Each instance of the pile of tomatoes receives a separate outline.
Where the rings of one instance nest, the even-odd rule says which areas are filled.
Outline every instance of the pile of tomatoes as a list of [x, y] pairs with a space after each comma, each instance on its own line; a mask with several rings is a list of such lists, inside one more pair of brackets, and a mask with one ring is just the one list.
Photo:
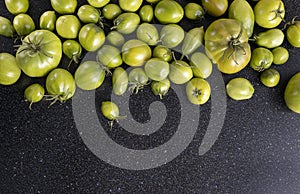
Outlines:
[[[256, 71], [261, 72], [261, 82], [268, 87], [273, 87], [278, 84], [280, 77], [279, 72], [270, 66], [274, 64], [279, 65], [286, 63], [289, 57], [289, 51], [281, 46], [286, 36], [289, 43], [296, 48], [300, 48], [300, 22], [295, 19], [287, 23], [284, 19], [285, 11], [284, 3], [280, 0], [259, 0], [253, 8], [246, 0], [235, 0], [231, 3], [226, 0], [203, 0], [199, 2], [180, 3], [174, 0], [119, 0], [115, 3], [108, 0], [87, 0], [86, 4], [79, 7], [76, 0], [50, 0], [53, 9], [45, 12], [40, 16], [38, 26], [27, 13], [29, 6], [29, 0], [5, 0], [6, 9], [15, 16], [12, 22], [4, 17], [0, 16], [0, 35], [13, 38], [21, 38], [21, 42], [14, 56], [8, 53], [0, 53], [0, 85], [10, 85], [16, 83], [20, 77], [21, 72], [30, 77], [46, 77], [45, 86], [47, 93], [42, 85], [36, 83], [29, 86], [25, 89], [24, 95], [31, 105], [45, 98], [52, 100], [52, 104], [57, 101], [64, 102], [74, 96], [77, 87], [83, 90], [95, 90], [101, 86], [106, 76], [112, 76], [113, 94], [122, 95], [129, 90], [134, 93], [138, 93], [144, 86], [150, 84], [153, 93], [161, 98], [166, 95], [172, 84], [180, 84], [185, 86], [187, 96], [190, 102], [197, 105], [205, 104], [209, 99], [211, 90], [210, 85], [206, 80], [212, 73], [212, 63], [216, 64], [219, 70], [225, 74], [234, 74], [242, 70], [248, 65]], [[228, 96], [236, 100], [243, 100], [251, 98], [254, 92], [252, 84], [245, 78], [235, 78], [227, 84], [226, 89]], [[285, 93], [285, 100], [288, 107], [295, 112], [300, 113], [300, 74], [298, 73], [289, 81]], [[103, 102], [101, 110], [106, 118], [113, 121], [119, 118], [118, 106], [112, 102]], [[78, 65], [73, 75], [67, 69], [59, 67], [63, 55], [71, 60], [69, 65]], [[199, 22], [199, 25], [186, 32], [179, 24], [184, 17], [189, 21]], [[216, 18], [206, 29], [200, 25], [206, 14]], [[94, 52], [94, 59], [82, 61], [83, 55], [87, 52]], [[253, 34], [255, 26], [259, 26], [266, 30], [257, 34]], [[286, 33], [276, 27], [283, 22], [285, 22]], [[251, 49], [249, 42], [256, 44], [255, 49]], [[107, 21], [111, 21], [113, 25], [109, 25]]]

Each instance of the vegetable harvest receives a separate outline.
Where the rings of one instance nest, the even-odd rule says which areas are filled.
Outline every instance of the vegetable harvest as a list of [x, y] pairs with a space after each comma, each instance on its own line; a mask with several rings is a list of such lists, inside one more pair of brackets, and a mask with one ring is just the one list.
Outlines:
[[[129, 90], [134, 93], [138, 93], [145, 87], [149, 85], [153, 93], [161, 99], [167, 95], [172, 83], [180, 85], [185, 89], [187, 99], [193, 104], [200, 106], [210, 100], [211, 86], [206, 79], [212, 76], [212, 70], [215, 65], [225, 78], [229, 74], [237, 74], [245, 68], [253, 68], [253, 74], [260, 72], [261, 85], [269, 87], [276, 87], [280, 79], [280, 70], [282, 64], [288, 63], [289, 55], [289, 50], [283, 47], [283, 42], [287, 41], [294, 49], [300, 48], [300, 24], [296, 17], [287, 22], [285, 16], [285, 6], [283, 0], [261, 0], [257, 2], [251, 2], [244, 0], [206, 0], [190, 3], [181, 3], [175, 0], [131, 0], [127, 1], [93, 0], [87, 0], [85, 4], [79, 6], [77, 0], [50, 0], [52, 9], [40, 14], [39, 23], [35, 23], [28, 11], [29, 5], [29, 0], [18, 0], [19, 4], [13, 4], [11, 0], [5, 0], [5, 4], [8, 11], [15, 15], [13, 22], [0, 15], [0, 35], [6, 38], [21, 37], [20, 44], [14, 56], [7, 53], [0, 53], [0, 85], [10, 85], [17, 82], [22, 72], [26, 77], [42, 77], [46, 82], [29, 86], [25, 93], [25, 98], [32, 104], [40, 101], [42, 96], [49, 100], [64, 102], [74, 95], [77, 87], [83, 90], [95, 90], [103, 86], [107, 76], [112, 72], [112, 80], [113, 94], [122, 95]], [[255, 91], [251, 80], [239, 77], [228, 82], [226, 88], [227, 93], [230, 98], [236, 100], [245, 100], [250, 99]], [[284, 97], [288, 108], [295, 112], [300, 114], [300, 95], [298, 95], [300, 82], [298, 73], [289, 81]], [[106, 101], [102, 103], [101, 111], [107, 119], [113, 121], [119, 119], [119, 109], [115, 103]], [[87, 61], [82, 60], [86, 52], [96, 52], [96, 57]], [[206, 20], [206, 15], [210, 15], [215, 20], [205, 27], [201, 22]], [[69, 66], [76, 68], [74, 73], [64, 67], [64, 58], [69, 59]], [[190, 23], [193, 28], [185, 29], [180, 25], [183, 20]], [[273, 64], [278, 65], [276, 69], [270, 68]], [[278, 27], [285, 24], [285, 29]], [[127, 73], [126, 68], [132, 68]]]

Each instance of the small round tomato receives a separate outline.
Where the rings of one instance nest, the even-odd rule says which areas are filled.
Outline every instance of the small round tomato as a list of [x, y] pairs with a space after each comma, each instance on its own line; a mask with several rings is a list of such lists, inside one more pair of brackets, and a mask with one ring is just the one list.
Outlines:
[[191, 68], [186, 62], [179, 60], [181, 61], [173, 61], [170, 66], [170, 70], [169, 77], [170, 81], [176, 84], [183, 84], [188, 82], [193, 77], [193, 73]]
[[260, 72], [266, 70], [264, 69], [268, 69], [271, 65], [273, 61], [273, 55], [271, 51], [265, 48], [261, 47], [260, 47], [253, 50], [250, 62], [250, 67], [251, 67], [255, 70]]
[[202, 4], [204, 9], [206, 10], [209, 15], [216, 17], [218, 17], [224, 14], [226, 11], [228, 7], [228, 0], [202, 0]]
[[142, 89], [146, 84], [148, 84], [149, 79], [144, 70], [143, 69], [138, 67], [139, 68], [135, 68], [130, 71], [128, 77], [130, 86], [129, 89], [131, 92], [137, 94], [141, 88]]
[[155, 17], [159, 20], [159, 22], [163, 24], [172, 23], [177, 23], [183, 18], [184, 14], [184, 10], [181, 5], [177, 2], [173, 0], [162, 0], [157, 3], [155, 7], [154, 12]]
[[36, 103], [42, 100], [44, 96], [45, 92], [44, 88], [39, 84], [37, 83], [35, 83], [31, 85], [26, 88], [24, 92], [24, 96], [26, 100], [30, 102], [29, 109], [31, 109], [33, 103]]
[[300, 48], [300, 21], [294, 21], [294, 18], [293, 21], [292, 21], [290, 26], [287, 29], [287, 33], [286, 31], [287, 37], [287, 39], [289, 43], [293, 46], [297, 48]]
[[14, 14], [15, 15], [22, 13], [26, 13], [29, 8], [29, 0], [5, 0], [5, 3], [6, 7], [10, 13]]
[[90, 5], [94, 7], [99, 8], [103, 7], [109, 3], [111, 1], [109, 0], [87, 0]]
[[210, 24], [205, 33], [205, 37], [204, 35], [206, 53], [208, 57], [212, 59], [213, 63], [216, 63], [220, 71], [227, 74], [233, 74], [238, 72], [245, 68], [249, 62], [251, 57], [251, 51], [250, 46], [248, 42], [248, 37], [246, 31], [242, 26], [240, 22], [234, 19], [219, 19]]
[[49, 73], [46, 79], [46, 88], [48, 93], [50, 97], [48, 100], [53, 100], [51, 104], [50, 105], [54, 104], [57, 101], [64, 102], [72, 97], [75, 93], [76, 89], [76, 85], [73, 77], [71, 73], [64, 69], [58, 68], [56, 68]]
[[40, 28], [43, 29], [47, 30], [54, 31], [57, 18], [55, 12], [56, 11], [47, 11], [43, 13], [40, 17]]
[[194, 52], [196, 53], [193, 53], [190, 59], [190, 64], [192, 68], [193, 74], [196, 77], [203, 78], [203, 79], [207, 78], [211, 75], [212, 71], [212, 64], [209, 58], [203, 53], [199, 52]]
[[284, 99], [286, 104], [289, 109], [295, 112], [300, 114], [300, 72], [298, 72], [289, 80], [286, 86], [284, 94]]
[[279, 25], [283, 19], [285, 15], [285, 10], [284, 3], [280, 0], [271, 0], [273, 1], [267, 0], [261, 0], [255, 5], [254, 9], [255, 21], [259, 26], [266, 28], [273, 28]]
[[112, 29], [116, 29], [116, 30], [123, 34], [129, 34], [135, 31], [137, 27], [140, 22], [140, 18], [138, 14], [134, 13], [121, 13], [114, 21], [114, 27], [113, 25]]
[[152, 58], [148, 60], [145, 65], [144, 68], [146, 75], [151, 79], [157, 81], [162, 81], [162, 80], [167, 78], [168, 75], [170, 70], [169, 65], [169, 63], [161, 59], [157, 58]]
[[120, 66], [123, 63], [120, 52], [121, 53], [119, 49], [113, 46], [109, 45], [103, 45], [97, 52], [97, 60], [103, 65], [104, 65], [105, 70], [107, 67], [108, 69], [113, 68]]
[[202, 20], [204, 17], [205, 12], [201, 5], [197, 3], [191, 2], [189, 4], [188, 2], [184, 8], [184, 12], [186, 17], [191, 20]]
[[158, 95], [160, 98], [161, 99], [167, 94], [170, 88], [170, 81], [167, 79], [163, 79], [165, 80], [157, 81], [152, 81], [151, 85], [151, 89], [154, 95]]
[[205, 80], [201, 78], [193, 78], [187, 83], [186, 88], [186, 94], [188, 98], [191, 103], [197, 105], [201, 105], [205, 103], [209, 100], [211, 92], [211, 89], [209, 83]]
[[[72, 15], [63, 15], [58, 18], [56, 22], [56, 28], [57, 34], [63, 38], [70, 39], [74, 39], [76, 38], [81, 27], [81, 24], [79, 20], [76, 16]], [[69, 30], [66, 30], [67, 29]]]
[[57, 67], [60, 62], [62, 55], [62, 45], [61, 41], [55, 34], [50, 31], [46, 30], [36, 30], [24, 38], [22, 42], [22, 45], [18, 48], [16, 56], [17, 63], [25, 74], [31, 77], [42, 77], [46, 75], [53, 69]]
[[122, 46], [125, 42], [125, 39], [123, 35], [117, 31], [110, 31], [107, 35], [106, 37], [110, 44], [112, 44], [114, 46], [118, 47]]
[[101, 86], [105, 78], [105, 72], [103, 68], [95, 61], [85, 61], [84, 63], [80, 64], [76, 71], [74, 76], [75, 78], [76, 85], [83, 90], [92, 90], [96, 89]]
[[35, 30], [35, 24], [33, 20], [29, 15], [25, 14], [20, 14], [16, 16], [15, 16], [13, 20], [13, 26], [19, 36], [25, 36], [29, 34]]
[[132, 39], [125, 42], [125, 43], [122, 47], [122, 58], [125, 63], [130, 66], [142, 66], [145, 62], [146, 61], [151, 58], [151, 56], [152, 52], [150, 47], [145, 43], [142, 41], [136, 39]]
[[141, 21], [146, 22], [151, 22], [153, 18], [154, 14], [154, 11], [152, 6], [150, 5], [144, 5], [144, 7], [143, 5], [139, 11], [139, 15], [141, 19]]
[[0, 53], [0, 84], [5, 85], [11, 85], [17, 82], [20, 77], [21, 73], [21, 70], [18, 65], [14, 56], [8, 53]]
[[269, 48], [274, 48], [279, 46], [283, 43], [284, 39], [284, 34], [281, 30], [277, 29], [271, 29], [264, 32], [262, 32], [254, 36], [255, 42], [258, 46]]
[[136, 31], [137, 39], [143, 41], [149, 45], [152, 46], [157, 44], [159, 40], [159, 36], [158, 31], [155, 26], [155, 25], [147, 23], [141, 23], [143, 24], [139, 25]]
[[63, 52], [70, 60], [71, 58], [70, 64], [69, 62], [69, 66], [73, 61], [77, 64], [78, 63], [82, 53], [82, 48], [80, 44], [75, 40], [68, 40], [64, 41], [62, 46]]
[[77, 15], [81, 22], [86, 23], [102, 23], [101, 20], [101, 11], [96, 9], [96, 8], [90, 5], [86, 4], [87, 5], [83, 5], [78, 9], [77, 14]]
[[102, 12], [103, 16], [107, 19], [112, 20], [114, 19], [122, 13], [122, 11], [119, 5], [111, 3], [107, 4], [107, 5], [103, 7]]
[[276, 65], [280, 65], [286, 63], [289, 58], [289, 53], [287, 49], [283, 47], [277, 47], [272, 50], [273, 58], [273, 63]]
[[13, 37], [15, 30], [12, 24], [8, 19], [1, 16], [0, 17], [0, 35], [7, 37]]
[[234, 78], [230, 80], [226, 86], [226, 91], [228, 96], [232, 98], [234, 100], [245, 100], [250, 99], [253, 95], [255, 90], [254, 89], [252, 85], [248, 80], [244, 78], [238, 77], [239, 78]]
[[153, 50], [153, 57], [155, 58], [159, 58], [167, 62], [170, 62], [171, 61], [173, 56], [172, 57], [172, 53], [170, 49], [165, 46], [161, 45], [157, 45]]
[[160, 32], [160, 37], [162, 44], [163, 45], [169, 48], [173, 48], [177, 46], [183, 41], [185, 33], [182, 27], [176, 24], [168, 24], [163, 26]]
[[[118, 120], [120, 116], [119, 114], [119, 110], [118, 106], [114, 103], [110, 101], [103, 101], [101, 105], [101, 109], [103, 116], [109, 120], [113, 121]], [[112, 126], [112, 123], [111, 124]]]
[[120, 4], [121, 9], [127, 12], [136, 12], [141, 6], [143, 2], [143, 0], [118, 0], [119, 6]]
[[280, 74], [277, 70], [273, 68], [269, 68], [269, 69], [263, 71], [260, 76], [260, 80], [265, 86], [270, 87], [274, 87], [279, 84], [280, 78]]
[[184, 38], [181, 50], [183, 56], [187, 56], [192, 53], [202, 45], [204, 36], [204, 31], [203, 26], [201, 27], [197, 27], [193, 28], [187, 32]]
[[104, 43], [105, 41], [105, 34], [102, 28], [93, 23], [90, 23], [85, 25], [80, 29], [78, 37], [79, 41], [79, 42], [84, 49], [91, 52], [94, 51], [98, 50]]
[[61, 14], [73, 14], [75, 11], [77, 7], [77, 0], [50, 0], [52, 8], [58, 13]]
[[113, 93], [116, 95], [122, 95], [126, 92], [128, 85], [129, 81], [128, 79], [128, 75], [126, 71], [121, 67], [117, 67], [113, 72], [112, 77], [112, 81]]

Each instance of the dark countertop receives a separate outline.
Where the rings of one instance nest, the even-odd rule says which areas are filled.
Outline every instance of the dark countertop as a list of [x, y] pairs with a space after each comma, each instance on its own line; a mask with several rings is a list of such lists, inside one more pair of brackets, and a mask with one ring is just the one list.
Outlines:
[[[275, 67], [281, 74], [281, 80], [278, 86], [272, 89], [264, 87], [259, 80], [258, 74], [248, 67], [235, 75], [222, 75], [226, 84], [231, 78], [240, 76], [248, 78], [254, 85], [255, 93], [252, 99], [244, 101], [234, 101], [228, 98], [218, 99], [221, 95], [215, 95], [209, 102], [198, 109], [192, 108], [196, 115], [196, 120], [191, 120], [195, 115], [187, 113], [190, 119], [184, 126], [194, 126], [198, 128], [188, 147], [173, 160], [159, 167], [146, 170], [129, 170], [116, 167], [105, 162], [97, 157], [82, 138], [88, 136], [78, 128], [82, 122], [88, 122], [93, 119], [89, 116], [96, 116], [110, 137], [119, 144], [132, 149], [150, 150], [172, 139], [175, 134], [183, 114], [184, 107], [180, 108], [180, 97], [176, 97], [173, 89], [162, 101], [166, 105], [167, 116], [162, 128], [149, 136], [142, 136], [134, 135], [121, 128], [116, 124], [110, 131], [106, 121], [100, 113], [99, 107], [101, 102], [110, 98], [110, 78], [94, 93], [85, 93], [78, 90], [74, 99], [62, 104], [57, 103], [48, 109], [49, 102], [45, 101], [33, 105], [33, 111], [28, 109], [28, 103], [24, 101], [23, 92], [27, 85], [34, 82], [44, 83], [44, 79], [30, 79], [23, 75], [17, 83], [11, 86], [0, 86], [0, 120], [0, 193], [124, 193], [300, 193], [300, 115], [292, 112], [286, 107], [283, 98], [283, 93], [287, 82], [291, 76], [300, 71], [300, 50], [292, 47], [285, 41], [283, 46], [289, 49], [290, 59], [285, 65]], [[140, 122], [144, 123], [150, 119], [148, 108], [150, 103], [159, 100], [151, 94], [148, 85], [142, 92], [130, 98], [129, 105], [133, 118]], [[222, 118], [215, 109], [221, 106], [226, 111], [224, 123], [218, 138], [210, 150], [203, 155], [198, 154], [199, 148], [208, 128], [215, 117]], [[35, 1], [31, 0], [29, 13], [37, 24], [39, 15], [50, 8], [50, 1]], [[287, 22], [300, 13], [300, 8], [296, 0], [285, 1]], [[14, 53], [12, 40], [0, 36], [0, 52]], [[14, 17], [5, 10], [4, 1], [0, 1], [0, 15], [11, 19]], [[95, 106], [93, 110], [85, 112], [77, 108], [80, 103], [91, 104]], [[187, 141], [189, 133], [185, 131], [182, 139], [170, 150], [174, 152], [178, 151], [179, 145]], [[212, 18], [208, 17], [202, 24], [206, 27]], [[61, 64], [62, 68], [67, 66], [68, 61], [64, 58]], [[213, 91], [224, 91], [212, 84]], [[86, 101], [85, 97], [96, 97], [91, 100]], [[182, 22], [181, 24], [186, 27], [191, 24]], [[82, 5], [86, 1], [80, 0], [78, 5]], [[166, 155], [158, 155], [163, 160]], [[210, 78], [213, 84], [217, 79]], [[109, 151], [114, 148], [102, 148]], [[105, 152], [100, 157], [105, 157]], [[74, 71], [74, 67], [69, 70]]]

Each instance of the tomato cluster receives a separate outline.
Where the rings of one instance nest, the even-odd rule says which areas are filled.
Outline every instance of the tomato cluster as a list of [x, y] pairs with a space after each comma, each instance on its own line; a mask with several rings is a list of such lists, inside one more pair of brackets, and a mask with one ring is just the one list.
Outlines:
[[[46, 95], [43, 87], [38, 84], [30, 85], [25, 91], [25, 97], [31, 104], [42, 100], [44, 96], [51, 100], [64, 102], [73, 96], [77, 87], [83, 90], [95, 90], [101, 86], [105, 78], [112, 72], [112, 83], [114, 95], [122, 95], [128, 90], [135, 93], [151, 82], [150, 86], [154, 94], [162, 98], [166, 95], [172, 84], [185, 84], [187, 98], [192, 103], [198, 105], [204, 104], [209, 100], [211, 90], [210, 85], [206, 79], [212, 74], [213, 62], [223, 74], [234, 74], [249, 66], [255, 70], [261, 72], [261, 82], [268, 87], [274, 87], [279, 83], [280, 75], [278, 71], [269, 67], [273, 64], [280, 65], [286, 63], [289, 57], [288, 50], [281, 46], [285, 38], [284, 32], [276, 27], [284, 21], [285, 13], [285, 7], [282, 0], [260, 0], [252, 6], [245, 0], [235, 0], [231, 3], [226, 0], [203, 0], [199, 2], [180, 3], [174, 0], [118, 0], [116, 4], [108, 0], [87, 0], [86, 4], [79, 7], [77, 0], [50, 0], [53, 10], [45, 11], [40, 17], [38, 26], [27, 13], [29, 6], [29, 0], [5, 0], [6, 9], [15, 16], [12, 22], [6, 18], [0, 16], [0, 35], [8, 37], [21, 37], [22, 43], [16, 52], [15, 56], [5, 53], [0, 53], [0, 84], [9, 85], [16, 83], [22, 72], [29, 77], [46, 77]], [[236, 100], [244, 100], [252, 97], [254, 89], [250, 82], [244, 78], [237, 78], [229, 82], [226, 87], [228, 96]], [[289, 43], [296, 48], [300, 47], [300, 22], [295, 19], [286, 23], [286, 36]], [[299, 88], [295, 86], [298, 79], [294, 78], [293, 83], [288, 85], [285, 99], [288, 105], [295, 112], [299, 112], [300, 102], [299, 96], [291, 95], [296, 92], [300, 93]], [[117, 120], [119, 116], [119, 110], [113, 102], [103, 102], [102, 109], [104, 116], [110, 120]], [[73, 62], [79, 64], [73, 76], [67, 69], [59, 67], [63, 55], [70, 59], [70, 66]], [[185, 32], [180, 23], [184, 17], [188, 21], [198, 22], [199, 25]], [[205, 29], [200, 25], [206, 14], [216, 19]], [[81, 61], [82, 55], [86, 52], [96, 52], [95, 60]], [[255, 26], [260, 26], [266, 30], [257, 34], [253, 34]], [[126, 67], [133, 67], [130, 71], [126, 71]], [[181, 52], [181, 59], [175, 57]], [[252, 42], [257, 46], [251, 49]], [[205, 46], [204, 52], [200, 47]], [[108, 21], [112, 21], [112, 27]]]

